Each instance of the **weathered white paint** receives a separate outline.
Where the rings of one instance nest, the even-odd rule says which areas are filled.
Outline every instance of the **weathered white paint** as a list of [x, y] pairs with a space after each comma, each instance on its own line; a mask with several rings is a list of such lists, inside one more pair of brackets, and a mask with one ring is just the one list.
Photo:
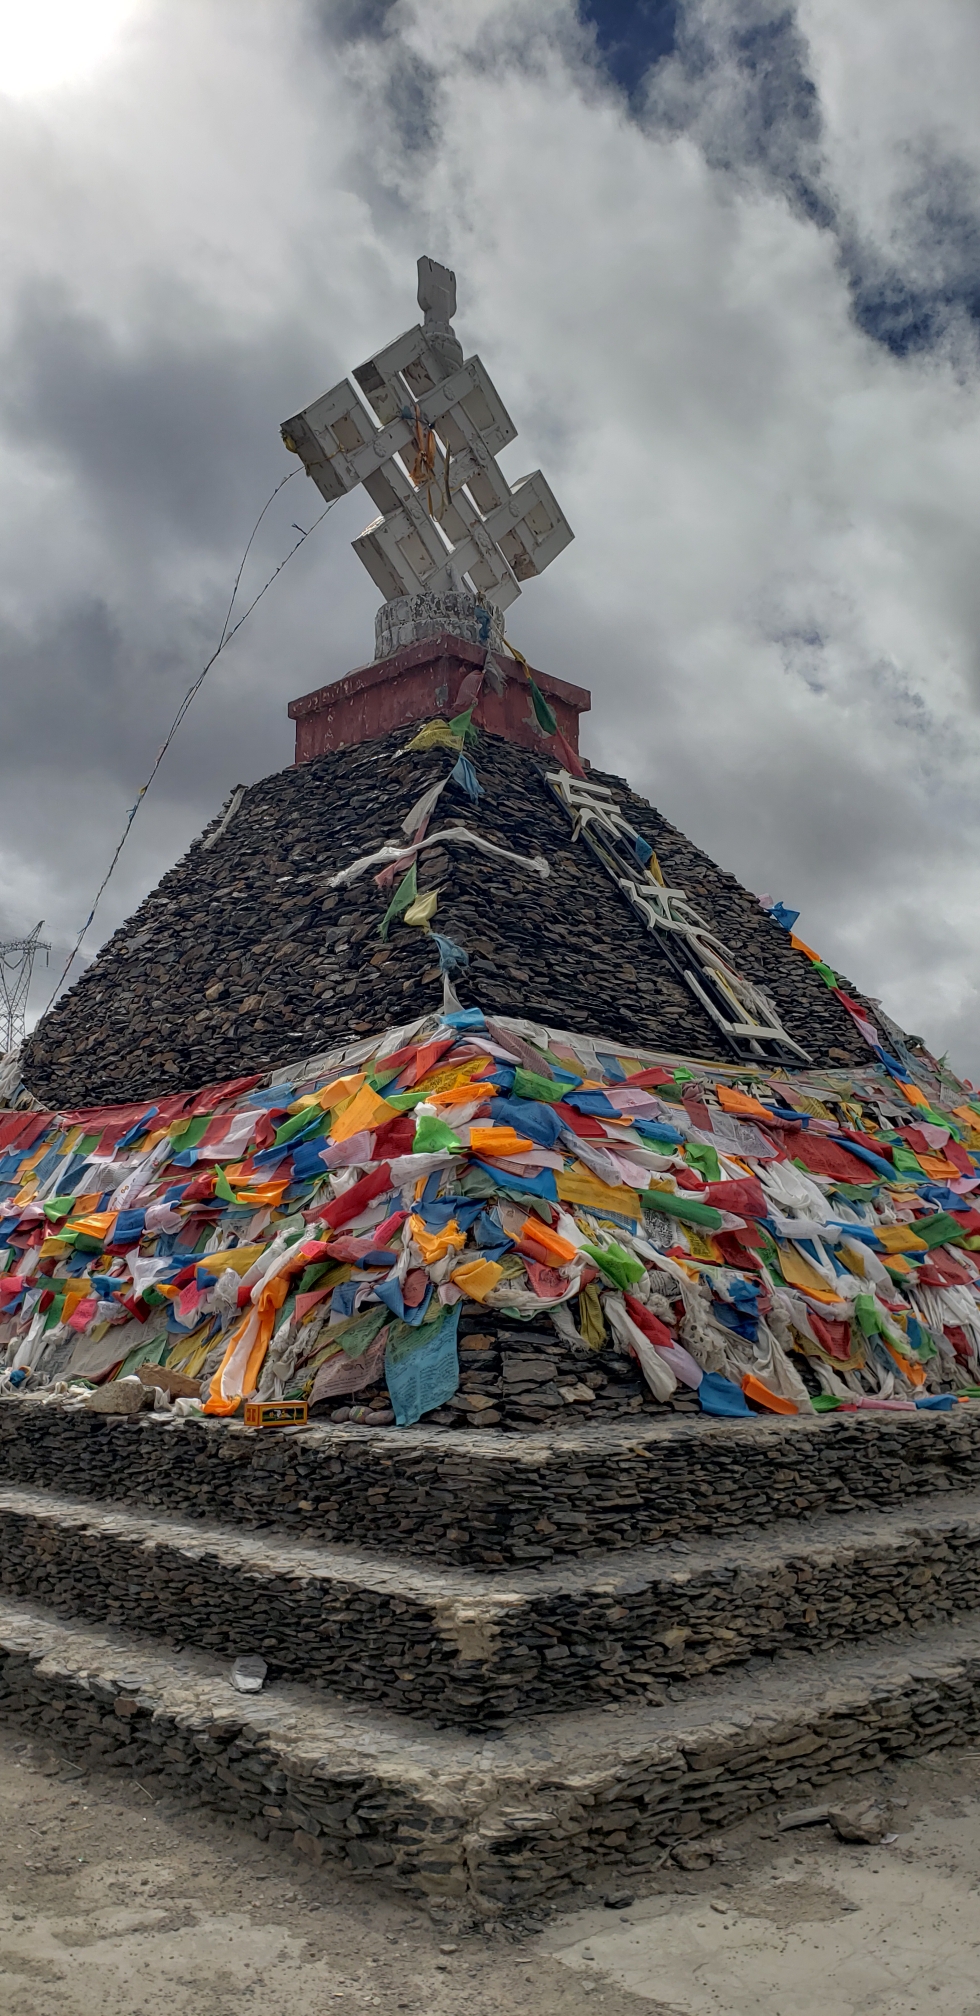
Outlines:
[[574, 536], [541, 471], [533, 471], [511, 487], [497, 464], [496, 454], [517, 436], [515, 428], [478, 356], [465, 360], [450, 323], [456, 304], [455, 274], [425, 257], [419, 262], [418, 299], [425, 319], [371, 358], [346, 379], [282, 426], [284, 442], [298, 455], [325, 498], [332, 500], [363, 484], [380, 514], [352, 544], [386, 600], [429, 592], [480, 594], [502, 611], [521, 593], [521, 583], [541, 573]]

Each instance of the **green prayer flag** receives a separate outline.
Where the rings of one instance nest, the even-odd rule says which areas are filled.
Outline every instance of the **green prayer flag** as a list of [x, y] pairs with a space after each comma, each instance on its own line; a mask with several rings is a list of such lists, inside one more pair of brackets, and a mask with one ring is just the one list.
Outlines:
[[558, 733], [558, 725], [556, 717], [537, 684], [529, 674], [529, 683], [533, 709], [537, 723], [543, 733], [550, 736]]
[[680, 1194], [657, 1190], [648, 1190], [640, 1193], [642, 1206], [645, 1212], [660, 1212], [709, 1231], [716, 1231], [722, 1229], [722, 1213], [714, 1208], [692, 1200]]
[[957, 1241], [962, 1241], [965, 1236], [965, 1229], [951, 1213], [941, 1212], [930, 1218], [915, 1220], [911, 1228], [919, 1237], [923, 1239], [930, 1250], [938, 1246]]
[[185, 1123], [177, 1123], [171, 1134], [171, 1144], [174, 1152], [178, 1153], [198, 1145], [202, 1139], [214, 1116], [207, 1114], [195, 1117]]
[[275, 1146], [281, 1146], [288, 1142], [296, 1143], [299, 1134], [309, 1139], [319, 1132], [326, 1132], [329, 1127], [330, 1116], [318, 1107], [304, 1109], [284, 1122], [275, 1132]]
[[448, 725], [453, 735], [457, 737], [465, 745], [468, 741], [472, 743], [477, 740], [476, 732], [472, 725], [472, 716], [475, 704], [451, 719]]
[[645, 1270], [641, 1262], [624, 1251], [617, 1241], [611, 1240], [605, 1249], [591, 1242], [583, 1241], [582, 1250], [587, 1253], [606, 1276], [620, 1289], [626, 1289], [644, 1277]]
[[413, 1142], [413, 1153], [436, 1153], [446, 1149], [458, 1150], [462, 1145], [458, 1137], [449, 1126], [435, 1115], [422, 1115], [417, 1122]]
[[367, 1082], [370, 1087], [377, 1092], [382, 1092], [386, 1086], [399, 1076], [403, 1067], [399, 1065], [391, 1065], [380, 1063], [370, 1070], [367, 1074]]
[[922, 1166], [914, 1152], [903, 1145], [895, 1144], [892, 1149], [893, 1160], [895, 1169], [901, 1173], [923, 1174]]
[[711, 1144], [694, 1143], [689, 1141], [685, 1145], [684, 1153], [686, 1162], [702, 1173], [708, 1182], [717, 1182], [721, 1180], [721, 1169], [717, 1152]]
[[882, 1318], [875, 1306], [873, 1296], [866, 1294], [859, 1294], [855, 1299], [855, 1315], [863, 1335], [868, 1338], [883, 1331]]
[[424, 1091], [416, 1089], [404, 1092], [386, 1095], [386, 1103], [400, 1113], [410, 1111], [418, 1104], [423, 1102], [427, 1095]]
[[301, 1295], [311, 1292], [313, 1288], [323, 1284], [326, 1276], [332, 1273], [337, 1267], [337, 1263], [328, 1259], [312, 1263], [306, 1267], [299, 1281], [297, 1293]]
[[416, 865], [414, 861], [399, 885], [379, 926], [379, 935], [382, 940], [387, 940], [389, 924], [404, 913], [417, 898], [417, 874]]
[[222, 1168], [218, 1167], [216, 1171], [215, 1182], [215, 1196], [226, 1202], [237, 1204], [238, 1199], [228, 1180]]
[[160, 1366], [168, 1356], [173, 1344], [173, 1337], [165, 1332], [136, 1345], [123, 1360], [114, 1375], [116, 1379], [131, 1376], [141, 1365]]
[[346, 1356], [356, 1359], [362, 1356], [375, 1340], [385, 1323], [390, 1322], [390, 1312], [386, 1306], [379, 1304], [366, 1311], [358, 1313], [330, 1329], [328, 1336], [331, 1349], [335, 1343], [340, 1342]]
[[49, 1220], [53, 1221], [66, 1218], [75, 1206], [75, 1198], [72, 1194], [48, 1200], [43, 1206], [44, 1214]]
[[519, 1099], [530, 1099], [550, 1103], [560, 1103], [569, 1087], [519, 1066], [515, 1070], [513, 1092], [512, 1097]]

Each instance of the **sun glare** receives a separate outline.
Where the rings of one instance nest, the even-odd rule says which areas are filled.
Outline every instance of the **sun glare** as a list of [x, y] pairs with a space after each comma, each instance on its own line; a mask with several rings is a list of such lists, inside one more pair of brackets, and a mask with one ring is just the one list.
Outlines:
[[0, 0], [0, 95], [22, 99], [85, 82], [110, 55], [122, 29], [136, 11], [140, 0]]

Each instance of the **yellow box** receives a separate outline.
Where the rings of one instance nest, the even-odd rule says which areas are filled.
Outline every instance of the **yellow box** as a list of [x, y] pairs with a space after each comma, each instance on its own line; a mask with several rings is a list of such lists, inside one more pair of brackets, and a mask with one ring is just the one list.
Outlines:
[[245, 1426], [258, 1427], [306, 1424], [308, 1417], [307, 1401], [284, 1401], [251, 1401], [246, 1403], [244, 1415]]

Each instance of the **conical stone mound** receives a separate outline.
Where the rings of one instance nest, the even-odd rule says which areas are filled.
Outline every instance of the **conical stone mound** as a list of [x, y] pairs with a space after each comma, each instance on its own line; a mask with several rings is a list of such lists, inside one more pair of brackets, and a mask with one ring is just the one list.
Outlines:
[[[439, 1007], [444, 986], [431, 936], [395, 922], [385, 942], [379, 934], [392, 891], [376, 887], [377, 867], [337, 890], [330, 879], [385, 841], [399, 840], [410, 807], [454, 767], [445, 745], [411, 751], [412, 727], [274, 773], [238, 794], [162, 881], [28, 1039], [23, 1062], [24, 1080], [41, 1102], [61, 1107], [123, 1100], [247, 1073], [376, 1031]], [[710, 1015], [668, 960], [661, 935], [648, 929], [580, 838], [545, 780], [560, 767], [554, 757], [484, 731], [470, 752], [483, 794], [477, 803], [450, 781], [429, 820], [429, 836], [462, 826], [504, 852], [491, 855], [457, 836], [420, 854], [418, 889], [439, 891], [433, 928], [466, 950], [470, 964], [456, 979], [459, 1000], [679, 1056], [723, 1061], [732, 1055]], [[834, 994], [752, 896], [619, 778], [589, 770], [589, 785], [605, 786], [655, 851], [668, 886], [683, 889], [749, 980], [766, 989], [788, 1034], [817, 1067], [865, 1063], [868, 1046]], [[544, 857], [546, 877], [529, 864]]]

